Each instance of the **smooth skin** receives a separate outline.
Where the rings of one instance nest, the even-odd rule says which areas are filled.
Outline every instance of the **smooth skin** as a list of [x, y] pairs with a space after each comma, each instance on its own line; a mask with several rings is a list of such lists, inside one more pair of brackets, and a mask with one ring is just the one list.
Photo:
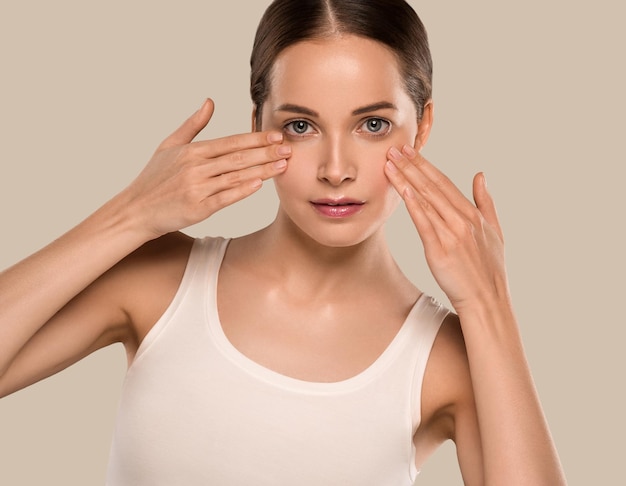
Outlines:
[[[430, 269], [457, 312], [446, 319], [435, 342], [424, 377], [421, 424], [415, 436], [418, 468], [444, 439], [455, 440], [463, 479], [467, 485], [558, 485], [566, 483], [534, 388], [511, 305], [504, 263], [502, 231], [482, 174], [474, 180], [474, 203], [468, 201], [450, 181], [418, 153], [427, 141], [433, 118], [432, 104], [428, 104], [421, 119], [406, 92], [393, 54], [377, 42], [349, 35], [293, 45], [281, 53], [274, 66], [270, 95], [262, 110], [262, 130], [212, 141], [191, 142], [210, 119], [214, 105], [209, 101], [161, 145], [143, 172], [129, 187], [65, 236], [0, 275], [0, 396], [6, 395], [58, 371], [100, 347], [122, 341], [131, 363], [138, 346], [173, 298], [182, 277], [193, 239], [176, 232], [255, 192], [264, 179], [274, 178], [280, 201], [277, 217], [269, 227], [230, 242], [219, 274], [218, 306], [224, 332], [238, 350], [266, 368], [306, 381], [333, 382], [352, 377], [371, 365], [391, 341], [421, 292], [405, 278], [391, 256], [384, 237], [384, 221], [403, 199], [423, 243]], [[359, 203], [359, 211], [347, 218], [332, 218], [319, 212], [317, 204], [344, 198]]]

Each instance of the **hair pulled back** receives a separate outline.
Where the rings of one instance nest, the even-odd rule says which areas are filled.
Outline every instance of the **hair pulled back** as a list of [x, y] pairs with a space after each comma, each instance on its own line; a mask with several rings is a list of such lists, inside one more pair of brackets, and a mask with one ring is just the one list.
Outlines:
[[432, 95], [432, 61], [425, 28], [415, 11], [405, 0], [274, 0], [265, 12], [258, 27], [251, 56], [251, 95], [256, 111], [256, 127], [261, 128], [262, 109], [270, 90], [271, 71], [277, 57], [287, 47], [306, 40], [329, 38], [334, 36], [351, 34], [381, 42], [394, 52], [398, 60], [406, 91], [413, 100], [417, 110], [418, 118], [422, 117], [424, 107]]

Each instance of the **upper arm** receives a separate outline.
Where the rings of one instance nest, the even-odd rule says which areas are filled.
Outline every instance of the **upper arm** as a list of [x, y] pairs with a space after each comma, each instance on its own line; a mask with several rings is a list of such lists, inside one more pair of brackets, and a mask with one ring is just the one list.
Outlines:
[[112, 270], [99, 278], [64, 306], [27, 341], [11, 363], [7, 370], [0, 378], [0, 396], [5, 396], [58, 372], [98, 349], [116, 342], [125, 340], [129, 329], [127, 317], [123, 311], [116, 296], [116, 282], [121, 272]]
[[[24, 345], [7, 370], [0, 378], [0, 397], [5, 396], [56, 373], [66, 368], [84, 357], [101, 348], [117, 342], [123, 342], [130, 357], [137, 348], [141, 339], [164, 310], [175, 293], [183, 271], [190, 244], [187, 237], [169, 235], [146, 245], [127, 257], [100, 277], [69, 302], [46, 323]], [[156, 274], [163, 278], [155, 278]]]
[[[423, 421], [418, 431], [422, 436], [416, 435], [416, 441], [421, 441], [426, 447], [431, 449], [448, 439], [453, 440], [456, 446], [459, 465], [465, 485], [483, 485], [483, 453], [469, 366], [463, 336], [458, 318], [455, 314], [449, 314], [444, 321], [433, 346], [424, 377], [422, 400], [422, 413]], [[419, 443], [416, 443], [417, 451], [420, 455]]]

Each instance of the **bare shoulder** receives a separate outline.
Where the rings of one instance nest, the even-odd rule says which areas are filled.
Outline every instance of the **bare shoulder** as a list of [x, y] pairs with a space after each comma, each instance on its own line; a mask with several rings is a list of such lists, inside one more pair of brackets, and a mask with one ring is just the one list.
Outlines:
[[445, 319], [433, 346], [424, 378], [422, 397], [422, 422], [414, 439], [417, 453], [416, 462], [420, 466], [439, 444], [449, 439], [455, 441], [458, 460], [465, 484], [484, 484], [482, 443], [467, 352], [458, 315], [450, 313]]
[[62, 370], [98, 349], [117, 342], [124, 342], [128, 357], [132, 359], [141, 340], [171, 302], [180, 284], [193, 240], [183, 234], [171, 234], [147, 243], [115, 265], [93, 282], [64, 306], [35, 333], [22, 347], [4, 374], [0, 378], [0, 397], [5, 396]]
[[194, 239], [182, 233], [177, 232], [168, 234], [146, 243], [123, 260], [111, 270], [111, 278], [115, 281], [122, 309], [128, 315], [131, 328], [131, 335], [125, 344], [128, 352], [131, 356], [154, 324], [167, 308], [176, 294], [184, 273]]
[[122, 265], [137, 266], [150, 268], [164, 264], [165, 266], [180, 262], [181, 257], [186, 261], [194, 241], [193, 238], [180, 232], [174, 232], [162, 236], [156, 239], [147, 242], [125, 258], [121, 263]]
[[456, 314], [450, 313], [444, 320], [433, 346], [425, 372], [422, 393], [422, 420], [415, 438], [416, 444], [421, 443], [424, 450], [431, 452], [441, 443], [449, 439], [456, 441], [459, 430], [459, 419], [466, 420], [463, 416], [469, 416], [471, 423], [475, 415], [474, 396], [465, 344], [459, 320]]

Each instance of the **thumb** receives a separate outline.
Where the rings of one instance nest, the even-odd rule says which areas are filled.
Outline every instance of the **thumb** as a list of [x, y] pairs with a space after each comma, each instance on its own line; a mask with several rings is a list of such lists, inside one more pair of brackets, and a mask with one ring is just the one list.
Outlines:
[[157, 150], [165, 149], [190, 143], [208, 123], [212, 116], [214, 111], [214, 102], [209, 98], [204, 101], [200, 108], [193, 114], [175, 131], [164, 140], [159, 146]]
[[475, 175], [473, 182], [473, 196], [477, 207], [485, 219], [496, 231], [501, 240], [503, 240], [503, 233], [499, 221], [494, 201], [487, 189], [484, 173], [481, 172]]

